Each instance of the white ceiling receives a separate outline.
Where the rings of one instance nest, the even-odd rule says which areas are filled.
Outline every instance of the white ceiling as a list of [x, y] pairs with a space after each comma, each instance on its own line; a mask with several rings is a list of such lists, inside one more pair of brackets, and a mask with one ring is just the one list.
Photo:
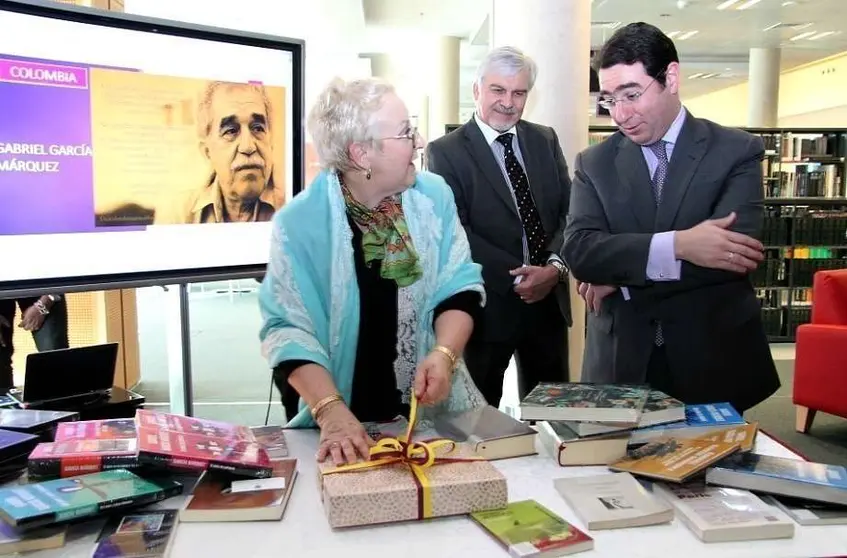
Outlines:
[[[614, 31], [613, 26], [641, 20], [656, 25], [667, 33], [693, 31], [698, 32], [686, 40], [675, 39], [684, 76], [700, 73], [718, 74], [711, 79], [687, 79], [683, 87], [683, 95], [691, 97], [747, 80], [748, 54], [751, 47], [778, 46], [782, 48], [782, 66], [784, 70], [847, 50], [847, 0], [761, 0], [743, 11], [734, 9], [748, 1], [742, 0], [725, 10], [715, 9], [724, 0], [592, 0], [592, 46], [599, 47]], [[366, 24], [377, 35], [386, 37], [385, 30], [458, 36], [470, 41], [476, 39], [476, 46], [468, 44], [462, 49], [462, 84], [472, 75], [478, 59], [485, 51], [485, 34], [480, 32], [491, 5], [491, 0], [362, 0]], [[397, 48], [395, 39], [383, 45], [369, 44], [370, 51], [384, 51]], [[790, 40], [802, 33], [810, 33], [809, 38]], [[782, 26], [769, 30], [765, 29], [778, 24]], [[825, 36], [815, 36], [825, 32], [832, 32]]]

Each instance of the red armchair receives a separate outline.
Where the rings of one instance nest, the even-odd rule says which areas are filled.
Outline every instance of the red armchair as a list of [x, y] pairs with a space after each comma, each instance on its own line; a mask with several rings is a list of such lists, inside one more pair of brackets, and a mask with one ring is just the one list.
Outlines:
[[793, 401], [796, 407], [796, 431], [804, 433], [809, 430], [817, 411], [847, 418], [847, 269], [820, 271], [815, 274], [812, 295], [811, 323], [797, 327], [794, 381], [793, 386]]

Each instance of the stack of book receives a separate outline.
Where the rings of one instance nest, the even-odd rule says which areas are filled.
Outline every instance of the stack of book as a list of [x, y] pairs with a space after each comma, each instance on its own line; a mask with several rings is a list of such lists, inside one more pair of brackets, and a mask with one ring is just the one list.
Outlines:
[[1, 408], [0, 413], [0, 428], [37, 436], [43, 442], [53, 441], [55, 433], [59, 425], [72, 421], [77, 421], [80, 413], [67, 411], [57, 411], [22, 409], [15, 409]]
[[[0, 491], [0, 554], [63, 547], [68, 523], [108, 515], [108, 521], [97, 539], [93, 556], [105, 558], [137, 549], [165, 555], [179, 521], [237, 521], [281, 518], [296, 477], [296, 459], [290, 459], [282, 426], [246, 427], [220, 422], [140, 409], [133, 418], [64, 422], [55, 423], [48, 443], [35, 435], [0, 430], [0, 469], [16, 457], [19, 470], [29, 473]], [[194, 493], [182, 507], [135, 511], [139, 508], [190, 491]]]
[[521, 401], [521, 420], [536, 421], [541, 442], [556, 459], [560, 465], [606, 465], [624, 456], [630, 443], [631, 431], [638, 428], [646, 428], [661, 424], [683, 421], [685, 417], [685, 406], [679, 401], [665, 394], [643, 386], [579, 383], [540, 383]]

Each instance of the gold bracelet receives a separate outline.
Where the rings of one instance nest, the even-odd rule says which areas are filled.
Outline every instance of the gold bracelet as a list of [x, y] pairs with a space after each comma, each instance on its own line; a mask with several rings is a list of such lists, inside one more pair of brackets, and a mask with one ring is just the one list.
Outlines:
[[312, 407], [311, 412], [313, 419], [317, 420], [319, 413], [326, 407], [332, 403], [338, 401], [343, 401], [341, 395], [337, 393], [326, 397], [320, 400]]
[[451, 366], [451, 371], [455, 368], [458, 359], [456, 354], [452, 350], [445, 346], [441, 345], [435, 345], [431, 350], [444, 354], [450, 360]]

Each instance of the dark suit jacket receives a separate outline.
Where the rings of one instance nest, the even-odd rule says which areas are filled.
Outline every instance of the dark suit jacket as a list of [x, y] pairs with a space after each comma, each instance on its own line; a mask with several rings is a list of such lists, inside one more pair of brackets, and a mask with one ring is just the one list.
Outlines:
[[761, 321], [760, 306], [747, 275], [699, 267], [683, 260], [680, 281], [652, 282], [645, 276], [652, 233], [689, 228], [707, 219], [724, 217], [735, 210], [738, 218], [732, 230], [760, 238], [763, 219], [763, 187], [761, 162], [765, 148], [760, 138], [743, 131], [726, 128], [688, 114], [673, 150], [659, 208], [654, 201], [650, 176], [641, 148], [619, 132], [577, 156], [563, 255], [576, 279], [593, 284], [627, 286], [632, 299], [625, 300], [620, 290], [603, 300], [600, 315], [589, 314], [582, 380], [593, 382], [645, 382], [657, 319], [662, 323], [666, 352], [678, 395], [687, 403], [730, 402], [744, 410], [763, 400], [780, 386]]
[[[516, 314], [524, 303], [514, 294], [514, 278], [508, 272], [523, 264], [522, 224], [508, 184], [479, 126], [472, 119], [459, 128], [429, 144], [426, 153], [427, 168], [445, 179], [454, 192], [459, 217], [466, 231], [474, 260], [482, 266], [487, 295], [483, 328], [485, 339], [493, 341], [505, 340], [513, 336], [519, 326]], [[570, 195], [570, 179], [567, 165], [555, 132], [552, 128], [520, 120], [516, 127], [519, 144], [532, 194], [540, 215], [544, 229], [550, 239], [548, 250], [560, 255]], [[569, 326], [571, 317], [567, 285], [563, 283], [553, 290], [560, 309]]]

